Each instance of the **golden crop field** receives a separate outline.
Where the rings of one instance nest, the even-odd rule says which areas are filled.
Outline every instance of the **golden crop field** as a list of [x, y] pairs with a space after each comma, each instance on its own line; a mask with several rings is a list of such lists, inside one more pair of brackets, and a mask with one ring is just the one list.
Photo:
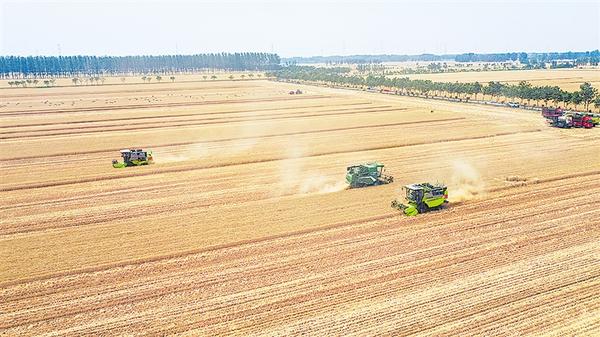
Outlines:
[[492, 81], [497, 81], [512, 84], [517, 84], [521, 81], [527, 81], [536, 86], [546, 86], [544, 85], [559, 86], [562, 90], [575, 91], [579, 90], [579, 86], [585, 82], [589, 82], [596, 88], [600, 88], [600, 69], [596, 68], [589, 68], [587, 69], [554, 69], [532, 70], [483, 71], [475, 72], [460, 72], [450, 73], [403, 75], [403, 77], [408, 77], [412, 79], [426, 79], [438, 82], [475, 82], [486, 83]]
[[[600, 155], [600, 129], [557, 129], [547, 126], [537, 112], [265, 81], [166, 81], [150, 84], [124, 84], [111, 78], [110, 85], [0, 89], [0, 336], [64, 335], [176, 335], [197, 336], [307, 335], [338, 336], [393, 335], [443, 336], [502, 335], [592, 336], [600, 334]], [[390, 200], [401, 197], [403, 184], [426, 181], [447, 183], [451, 202], [443, 210], [407, 217], [390, 207]], [[392, 184], [349, 190], [343, 181], [347, 165], [378, 160], [395, 179]], [[111, 164], [122, 148], [152, 148], [156, 162], [152, 165], [114, 169]], [[580, 81], [574, 72], [566, 81]], [[287, 94], [300, 87], [302, 95]]]

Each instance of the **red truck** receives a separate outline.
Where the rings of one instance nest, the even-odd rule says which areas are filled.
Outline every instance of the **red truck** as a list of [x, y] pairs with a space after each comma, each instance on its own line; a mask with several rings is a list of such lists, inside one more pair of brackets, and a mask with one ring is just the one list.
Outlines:
[[573, 127], [590, 129], [589, 128], [594, 128], [594, 124], [591, 117], [580, 113], [574, 113], [571, 115], [572, 119]]

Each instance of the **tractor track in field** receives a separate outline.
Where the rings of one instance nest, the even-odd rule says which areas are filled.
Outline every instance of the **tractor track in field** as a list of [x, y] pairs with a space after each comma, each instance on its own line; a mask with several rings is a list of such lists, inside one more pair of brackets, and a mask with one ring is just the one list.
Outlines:
[[[98, 303], [90, 307], [89, 305], [83, 308], [70, 307], [65, 311], [64, 309], [58, 313], [54, 313], [54, 315], [41, 317], [36, 320], [28, 319], [25, 323], [30, 324], [42, 321], [59, 318], [83, 314], [111, 307], [148, 300], [181, 293], [189, 293], [195, 289], [210, 287], [222, 282], [231, 280], [243, 276], [236, 274], [227, 275], [227, 280], [221, 280], [217, 277], [202, 283], [186, 282], [187, 284], [164, 286], [153, 288], [145, 290], [146, 286], [140, 289], [139, 293], [133, 298], [129, 296], [103, 303]], [[253, 272], [253, 277], [258, 278], [263, 274], [266, 276], [270, 274], [280, 273], [283, 270], [277, 270], [261, 267], [259, 275]], [[228, 305], [214, 308], [204, 307], [203, 313], [207, 313], [211, 311], [220, 310], [226, 308], [234, 309], [237, 303], [233, 303]], [[396, 276], [414, 276], [415, 274], [408, 271], [404, 271], [395, 275], [386, 274], [385, 281], [390, 280]], [[333, 278], [340, 279], [344, 274], [350, 274], [351, 271], [341, 269], [339, 275], [334, 275]], [[436, 265], [436, 268], [442, 268], [451, 266], [457, 263], [451, 260], [444, 265]], [[372, 283], [373, 279], [368, 279], [362, 286], [372, 287], [377, 285]], [[348, 258], [355, 256], [359, 251], [351, 251], [346, 253]], [[384, 267], [389, 271], [399, 268], [396, 264]], [[424, 262], [432, 257], [425, 257], [410, 263]], [[496, 238], [487, 242], [483, 242], [479, 245], [483, 245], [493, 242], [498, 242], [500, 238]], [[478, 247], [478, 245], [462, 247], [462, 250], [473, 249]], [[0, 326], [0, 328], [11, 328], [19, 325], [13, 322], [13, 325]], [[338, 289], [330, 289], [329, 294], [339, 293]], [[293, 298], [286, 298], [287, 303], [297, 301]], [[477, 258], [477, 252], [472, 252], [469, 256]], [[357, 290], [357, 284], [353, 283], [353, 290]], [[305, 290], [310, 290], [311, 286], [305, 285]], [[556, 235], [566, 235], [562, 231]], [[541, 242], [548, 242], [543, 237]], [[452, 254], [456, 255], [458, 251], [453, 251]], [[158, 293], [156, 289], [162, 290]], [[332, 264], [329, 268], [335, 267]], [[513, 242], [508, 245], [514, 245]], [[425, 269], [426, 267], [419, 266]]]
[[[55, 205], [87, 200], [116, 195], [124, 193], [131, 193], [135, 192], [139, 193], [148, 192], [152, 192], [159, 193], [159, 191], [165, 188], [175, 189], [189, 185], [187, 182], [176, 181], [174, 182], [157, 186], [151, 183], [147, 183], [141, 186], [137, 185], [131, 187], [104, 189], [99, 193], [90, 194], [83, 196], [67, 197], [54, 200], [48, 200], [33, 202], [27, 202], [6, 206], [0, 206], [0, 210], [5, 210], [18, 209], [28, 207], [42, 206], [47, 207]], [[546, 189], [541, 183], [569, 179], [575, 177], [571, 175], [563, 175], [539, 180], [535, 183], [539, 185], [536, 190], [541, 193]], [[487, 192], [499, 192], [528, 185], [519, 185], [487, 188]], [[597, 170], [578, 175], [577, 177], [587, 177], [600, 174]], [[209, 191], [220, 190], [224, 188], [219, 185], [210, 187]], [[279, 197], [289, 195], [293, 195], [294, 193], [280, 194], [276, 196]]]
[[[131, 173], [127, 175], [123, 174], [110, 176], [83, 178], [66, 181], [49, 182], [37, 184], [30, 184], [5, 187], [0, 187], [0, 192], [32, 189], [70, 185], [82, 183], [112, 180], [136, 176], [137, 177], [149, 175], [193, 171], [211, 168], [225, 167], [278, 161], [290, 159], [286, 156], [282, 157], [277, 157], [227, 163], [203, 165], [192, 167], [165, 168], [158, 171], [157, 170]], [[424, 141], [407, 144], [396, 144], [390, 145], [365, 147], [349, 150], [342, 151], [336, 150], [300, 156], [297, 158], [305, 158], [318, 157], [336, 154], [379, 150], [432, 144], [484, 139], [518, 134], [522, 134], [540, 132], [540, 128], [531, 130], [510, 132], [505, 132], [489, 135], [466, 137], [460, 137], [452, 139], [447, 139], [431, 141]]]
[[[265, 243], [270, 241], [309, 234], [313, 235], [320, 233], [364, 223], [380, 220], [390, 219], [398, 217], [404, 219], [397, 211], [379, 216], [370, 217], [337, 223], [311, 229], [298, 231], [252, 240], [245, 240], [236, 242], [229, 244], [217, 245], [208, 249], [202, 249], [183, 252], [134, 261], [127, 261], [108, 266], [103, 266], [96, 268], [84, 268], [76, 271], [68, 272], [56, 273], [46, 276], [41, 276], [25, 280], [20, 280], [16, 282], [10, 282], [0, 283], [0, 288], [11, 285], [15, 285], [24, 282], [39, 281], [54, 277], [62, 277], [80, 273], [93, 273], [113, 268], [124, 267], [133, 264], [145, 263], [184, 257], [186, 256], [211, 252], [259, 243]], [[577, 195], [577, 191], [570, 190], [572, 183], [568, 181], [570, 178], [551, 180], [551, 184], [555, 184], [560, 181], [567, 180], [564, 184], [554, 185], [543, 187], [543, 183], [540, 191], [532, 190], [522, 195], [512, 195], [511, 199], [527, 199], [532, 206], [538, 205], [529, 194], [533, 194], [539, 196], [540, 193], [545, 193], [549, 195], [556, 195], [555, 189], [563, 189], [569, 191], [563, 198], [556, 201], [556, 203], [573, 201], [578, 199], [587, 200], [587, 203], [582, 203], [594, 206], [595, 200], [590, 200], [585, 196], [581, 196], [574, 198], [567, 194]], [[475, 212], [469, 209], [487, 203], [484, 201], [477, 201], [473, 203], [459, 204], [459, 207], [467, 212], [477, 216], [478, 212], [482, 215], [478, 218], [485, 219], [489, 211], [486, 207], [480, 211]], [[476, 226], [480, 228], [488, 227], [501, 224], [506, 220], [490, 218]], [[515, 221], [549, 213], [547, 209], [536, 213], [531, 213], [511, 218]], [[521, 206], [512, 202], [512, 200], [502, 197], [497, 207], [502, 207], [501, 203], [512, 205], [518, 210]], [[562, 212], [567, 213], [561, 217], [552, 219], [568, 218], [570, 215], [567, 210], [552, 208], [556, 212]], [[453, 207], [441, 213], [446, 213], [450, 212], [449, 216], [452, 217], [455, 207]], [[441, 226], [450, 227], [449, 221], [444, 221]], [[426, 228], [437, 228], [430, 225]], [[431, 214], [441, 214], [435, 212]], [[469, 230], [468, 227], [463, 230]], [[599, 185], [594, 188], [599, 188]]]
[[[91, 217], [79, 217], [71, 219], [67, 217], [63, 218], [59, 225], [55, 218], [51, 218], [46, 222], [37, 222], [34, 226], [28, 227], [21, 224], [11, 225], [9, 221], [3, 228], [0, 228], [0, 237], [15, 234], [22, 234], [60, 228], [77, 227], [92, 225], [100, 225], [114, 221], [112, 209], [104, 213], [98, 213]], [[223, 201], [206, 200], [191, 201], [187, 203], [178, 205], [187, 209], [200, 209], [217, 205], [223, 205], [228, 200], [224, 199]], [[553, 182], [575, 178], [566, 174], [566, 176], [554, 177], [540, 180], [535, 184], [541, 184], [536, 191], [537, 195], [545, 192], [547, 188], [544, 187], [543, 183]], [[145, 212], [144, 216], [158, 215], [167, 212], [171, 209], [171, 205], [166, 205], [158, 204]], [[266, 200], [295, 195], [294, 192], [276, 196], [270, 195], [266, 195], [262, 197], [244, 198], [237, 201], [242, 202]], [[499, 192], [517, 188], [514, 186], [505, 186], [507, 187], [493, 188], [486, 192]], [[600, 175], [600, 171], [590, 171], [577, 177], [588, 177], [596, 175]], [[104, 192], [103, 195], [113, 195], [118, 197], [122, 191], [117, 191], [113, 192]], [[574, 200], [574, 196], [569, 195], [556, 200], [563, 200], [561, 201]], [[587, 197], [582, 197], [581, 207], [589, 204], [585, 202]], [[528, 204], [535, 205], [535, 202], [528, 202], [522, 206], [527, 206]], [[514, 219], [525, 218], [527, 216], [515, 216]], [[393, 211], [391, 215], [397, 214]], [[455, 203], [456, 206], [462, 203]], [[142, 187], [140, 191], [145, 190]], [[78, 199], [69, 199], [72, 201]], [[48, 206], [48, 203], [43, 204]]]
[[[93, 95], [118, 94], [129, 93], [147, 93], [156, 92], [161, 93], [168, 89], [169, 92], [174, 91], [200, 91], [207, 90], [234, 89], [255, 88], [261, 86], [227, 86], [210, 86], [209, 88], [187, 87], [180, 88], [176, 87], [172, 88], [140, 89], [132, 90], [125, 90], [95, 91], [82, 91], [70, 93], [57, 93], [47, 92], [43, 93], [42, 97], [51, 96], [70, 96]], [[8, 98], [31, 97], [31, 94], [22, 94], [18, 95], [0, 95], [0, 98]], [[125, 85], [135, 85], [137, 84], [130, 83]], [[124, 84], [111, 84], [114, 85], [122, 85]], [[198, 81], [192, 81], [195, 82], [200, 82]]]
[[361, 219], [326, 225], [315, 229], [302, 230], [256, 239], [246, 240], [229, 243], [191, 251], [180, 252], [159, 256], [155, 256], [148, 258], [139, 259], [132, 261], [124, 261], [112, 264], [95, 266], [90, 268], [84, 268], [76, 270], [72, 270], [33, 277], [29, 278], [5, 282], [0, 282], [0, 288], [4, 288], [8, 286], [12, 286], [28, 282], [48, 280], [53, 278], [71, 276], [83, 273], [92, 273], [106, 271], [115, 268], [126, 267], [132, 265], [148, 263], [189, 256], [189, 255], [198, 254], [219, 250], [238, 247], [242, 245], [257, 243], [283, 238], [333, 229], [349, 226], [366, 222], [397, 217], [399, 214], [386, 214], [386, 215], [364, 218]]
[[259, 103], [268, 102], [285, 102], [305, 100], [331, 98], [331, 96], [325, 95], [305, 95], [307, 96], [281, 98], [277, 97], [272, 98], [252, 99], [224, 100], [220, 100], [197, 102], [181, 102], [154, 104], [135, 104], [116, 106], [103, 106], [84, 108], [62, 109], [44, 109], [24, 111], [12, 111], [0, 112], [0, 117], [11, 116], [26, 116], [50, 114], [64, 114], [86, 112], [115, 111], [138, 109], [163, 108], [176, 107], [214, 105], [233, 104]]
[[[403, 125], [419, 124], [422, 123], [443, 124], [447, 122], [454, 121], [465, 120], [465, 117], [453, 117], [455, 118], [450, 118], [431, 120], [424, 120], [383, 124], [378, 124], [361, 126], [312, 130], [308, 131], [301, 131], [252, 136], [233, 137], [207, 140], [201, 141], [194, 141], [174, 143], [150, 145], [146, 146], [153, 149], [178, 146], [205, 144], [242, 140], [262, 139], [278, 137], [321, 133], [359, 129], [363, 129], [394, 126]], [[4, 158], [3, 162], [14, 161], [69, 156], [77, 156], [89, 154], [109, 153], [121, 150], [123, 148], [111, 148], [113, 149], [92, 150], [81, 152], [67, 152], [54, 154], [35, 156], [25, 156]]]
[[[401, 108], [389, 108], [387, 109], [358, 110], [350, 109], [353, 111], [343, 112], [315, 113], [310, 112], [304, 113], [296, 113], [292, 114], [286, 113], [267, 114], [250, 118], [245, 116], [229, 117], [217, 117], [198, 119], [185, 120], [181, 121], [161, 122], [134, 123], [132, 127], [123, 127], [117, 124], [111, 125], [94, 126], [75, 128], [62, 128], [62, 130], [70, 130], [66, 132], [46, 132], [54, 130], [41, 130], [0, 132], [0, 134], [28, 133], [33, 132], [40, 132], [40, 134], [11, 136], [0, 136], [0, 140], [25, 139], [43, 137], [73, 135], [99, 133], [133, 131], [140, 130], [140, 125], [145, 130], [174, 128], [175, 127], [188, 127], [212, 125], [218, 125], [244, 122], [267, 121], [271, 121], [302, 118], [333, 116], [339, 116], [390, 112], [406, 110]], [[98, 130], [84, 130], [86, 129], [100, 129]], [[196, 123], [189, 123], [194, 121], [200, 121]]]
[[[117, 151], [121, 148], [116, 148], [107, 152], [102, 150], [76, 154], [47, 155], [49, 157], [31, 158], [13, 158], [7, 159], [3, 162], [0, 162], [0, 169], [6, 169], [10, 168], [14, 169], [34, 165], [39, 167], [44, 166], [54, 166], [58, 164], [67, 164], [73, 162], [73, 156], [84, 159], [89, 159], [94, 158], [104, 160], [109, 160], [114, 158], [114, 151]], [[185, 154], [186, 151], [185, 146], [192, 145], [197, 145], [204, 142], [189, 142], [191, 143], [175, 144], [153, 147], [153, 149], [164, 149], [160, 151], [161, 154], [176, 155], [182, 152]], [[468, 153], [474, 155], [478, 153], [484, 152], [490, 149], [501, 150], [511, 149], [513, 145], [505, 141], [504, 144], [491, 144], [476, 147], [470, 146], [468, 149], [460, 150], [464, 153]], [[541, 141], [538, 139], [533, 139], [529, 140], [520, 141], [520, 146], [539, 146]], [[429, 160], [436, 155], [425, 153], [422, 158]], [[220, 142], [223, 140], [206, 140], [207, 144]], [[274, 137], [289, 136], [273, 134], [264, 139]], [[244, 140], [246, 139], [224, 139], [224, 142], [231, 141]], [[64, 157], [59, 159], [45, 160], [48, 158], [55, 158], [57, 157]], [[535, 181], [528, 181], [524, 183], [532, 183]], [[523, 184], [514, 184], [515, 187]], [[407, 172], [411, 172], [415, 170], [407, 170]], [[0, 204], [0, 209], [4, 208]], [[97, 154], [103, 154], [98, 157]], [[256, 139], [251, 137], [250, 140]], [[181, 146], [185, 147], [180, 149]], [[406, 161], [408, 158], [404, 158]]]
[[[402, 238], [400, 234], [391, 235], [391, 232], [397, 231], [397, 226], [388, 226], [372, 228], [368, 232], [376, 231], [380, 234], [375, 237], [362, 232], [356, 234], [359, 239], [351, 237], [334, 237], [320, 238], [316, 243], [323, 241], [323, 246], [320, 245], [310, 250], [310, 254], [312, 254], [316, 257], [322, 254], [336, 246], [351, 244], [360, 242], [365, 244], [377, 240], [382, 249], [388, 246], [398, 246], [398, 240], [407, 240], [406, 238]], [[286, 246], [285, 255], [290, 256], [303, 250], [304, 245], [294, 242], [287, 244], [280, 242], [270, 244], [270, 248], [277, 248], [282, 249]], [[233, 269], [236, 264], [234, 262], [243, 260], [246, 255], [235, 254], [233, 257], [228, 254], [226, 255], [228, 263], [219, 259], [211, 262], [214, 264], [218, 263], [224, 266], [228, 266]], [[494, 224], [498, 225], [500, 223], [496, 221], [495, 223], [485, 222], [475, 227], [463, 228], [459, 228], [457, 232], [467, 232], [476, 229], [482, 229], [490, 226]], [[191, 262], [186, 262], [187, 268], [182, 273], [193, 275], [194, 271], [187, 271], [191, 268], [203, 268], [208, 267], [204, 264], [191, 265]], [[102, 285], [99, 283], [82, 285], [78, 283], [71, 285], [70, 289], [74, 290], [79, 289], [85, 289], [88, 287]], [[15, 298], [9, 296], [5, 297], [7, 303], [30, 298], [32, 294], [28, 293], [23, 296]], [[47, 287], [42, 287], [40, 295], [44, 298], [51, 294], [56, 293], [58, 289], [52, 291]], [[166, 269], [162, 265], [160, 269], [153, 272], [154, 276], [146, 274], [148, 278], [161, 278], [161, 273]], [[246, 248], [252, 248], [254, 255], [263, 255], [268, 253], [264, 249], [260, 249], [255, 246]], [[267, 267], [272, 261], [266, 262], [265, 264], [255, 265], [252, 269], [258, 269]], [[431, 257], [431, 256], [421, 252], [422, 260]], [[292, 236], [280, 239], [286, 242], [290, 241], [293, 235]], [[419, 229], [412, 234], [415, 235], [426, 229]], [[545, 212], [538, 212], [528, 216], [536, 216]], [[179, 269], [168, 268], [169, 271], [174, 272]], [[444, 246], [451, 245], [447, 241]], [[363, 248], [359, 247], [355, 250], [359, 251]], [[315, 241], [311, 241], [311, 244], [315, 244]], [[268, 244], [268, 240], [263, 242]], [[279, 257], [283, 257], [280, 252]], [[216, 282], [217, 277], [213, 278]], [[461, 243], [460, 247], [464, 247]], [[66, 290], [63, 286], [62, 290]], [[444, 225], [447, 227], [450, 225]]]
[[[394, 246], [394, 239], [386, 235], [384, 237], [386, 241], [390, 241], [389, 244]], [[477, 228], [482, 229], [490, 226], [490, 223], [485, 224], [485, 222], [477, 226]], [[569, 215], [567, 214], [560, 217], [553, 216], [554, 221]], [[514, 234], [507, 234], [499, 238], [507, 238]], [[532, 217], [537, 215], [535, 214], [530, 214], [524, 216], [526, 217]], [[483, 219], [485, 216], [485, 211], [482, 211], [481, 214]], [[456, 246], [464, 249], [465, 247], [463, 244]], [[537, 228], [533, 231], [540, 231], [544, 230], [544, 229]], [[466, 228], [462, 230], [466, 231], [470, 230], [472, 229]], [[370, 236], [366, 239], [373, 239], [375, 238]], [[44, 292], [44, 297], [50, 293]], [[475, 217], [479, 218], [478, 214], [474, 214]], [[539, 214], [545, 214], [545, 212], [540, 212]], [[298, 250], [301, 251], [301, 247], [298, 247]], [[501, 224], [501, 222], [496, 222], [496, 224]], [[450, 227], [450, 225], [445, 225], [445, 227]], [[480, 244], [484, 244], [483, 240]], [[6, 299], [10, 301], [9, 297]], [[514, 227], [518, 229], [520, 227]], [[360, 250], [360, 247], [356, 248]], [[425, 259], [426, 257], [422, 257]], [[318, 254], [314, 255], [317, 256]], [[397, 226], [396, 229], [397, 231]]]
[[[184, 292], [189, 292], [199, 288], [209, 287], [209, 285], [191, 284], [185, 286], [181, 289], [175, 285], [170, 288], [160, 287], [159, 289], [170, 291], [170, 292], [157, 294], [150, 288], [144, 295], [144, 288], [140, 288], [142, 291], [141, 297], [136, 296], [135, 300], [130, 299], [128, 302], [126, 298], [117, 302], [112, 301], [106, 306], [95, 307], [91, 310], [74, 310], [75, 308], [70, 307], [67, 313], [63, 311], [60, 315], [55, 314], [51, 319], [77, 315], [91, 311], [104, 309], [113, 306], [124, 305], [132, 302], [143, 301], [154, 298], [164, 297], [167, 293], [171, 295]], [[454, 266], [457, 262], [451, 260], [442, 265], [436, 265], [436, 269]], [[386, 274], [383, 280], [385, 282], [398, 279], [395, 274]], [[331, 295], [344, 292], [339, 288], [335, 288], [328, 291]], [[266, 268], [262, 271], [267, 275], [277, 273], [278, 271]], [[374, 287], [372, 279], [368, 279], [366, 283], [363, 283], [363, 287]], [[283, 304], [298, 302], [298, 298], [287, 298]], [[418, 275], [408, 270], [402, 272], [404, 277]], [[220, 307], [219, 309], [229, 308], [231, 309], [235, 308], [237, 301], [225, 307]], [[228, 276], [228, 280], [233, 280], [240, 277], [239, 275], [233, 274]], [[397, 266], [391, 265], [386, 268], [391, 271], [398, 268]], [[220, 281], [218, 277], [215, 277], [213, 284], [218, 284]], [[507, 238], [506, 237], [498, 237], [490, 242], [494, 242], [500, 239]], [[38, 320], [42, 321], [50, 319], [49, 317], [43, 317]], [[340, 279], [344, 275], [335, 275], [335, 279]], [[541, 237], [541, 243], [547, 242], [546, 238]], [[349, 256], [356, 256], [352, 251], [348, 252]], [[253, 277], [259, 278], [261, 274], [253, 274]], [[202, 311], [218, 309], [217, 308], [207, 308]], [[311, 297], [321, 297], [313, 293], [312, 292]], [[422, 261], [426, 261], [431, 258], [423, 257]], [[352, 284], [352, 289], [356, 290], [356, 284]], [[352, 273], [352, 269], [345, 272], [351, 275]], [[35, 321], [26, 321], [27, 324], [35, 323]], [[563, 233], [557, 233], [557, 237], [565, 234]], [[509, 242], [509, 246], [517, 243], [514, 242]], [[571, 228], [571, 231], [576, 233], [576, 229]], [[451, 251], [446, 254], [457, 254]], [[535, 247], [535, 243], [532, 247], [528, 248], [531, 250]], [[472, 269], [476, 270], [477, 268], [474, 263], [472, 263], [475, 267]], [[470, 246], [473, 248], [477, 248], [479, 246]], [[424, 275], [426, 269], [420, 275]], [[566, 245], [568, 241], [562, 243]], [[307, 286], [307, 291], [311, 288]], [[465, 263], [470, 260], [464, 260]], [[269, 297], [273, 296], [275, 294], [271, 294]], [[320, 280], [320, 282], [324, 282], [324, 280]], [[485, 242], [480, 243], [485, 245]], [[377, 270], [382, 269], [378, 267]], [[283, 291], [282, 295], [286, 293]], [[525, 237], [524, 240], [528, 240]], [[488, 259], [493, 257], [487, 257]], [[458, 294], [454, 294], [455, 297]], [[250, 272], [251, 270], [246, 271]], [[418, 262], [416, 261], [412, 263]], [[427, 267], [420, 267], [425, 268]], [[195, 312], [200, 313], [202, 312]]]
[[[318, 105], [305, 105], [298, 107], [286, 107], [266, 108], [256, 109], [234, 110], [192, 113], [180, 114], [172, 114], [145, 116], [99, 119], [89, 119], [76, 121], [60, 122], [35, 123], [31, 124], [0, 125], [0, 129], [26, 127], [32, 127], [58, 125], [63, 125], [84, 124], [120, 121], [145, 120], [185, 117], [206, 116], [224, 114], [224, 115], [246, 113], [269, 111], [292, 110], [312, 108], [320, 108], [329, 107], [332, 105], [320, 104]], [[339, 109], [339, 107], [349, 106], [353, 107], [360, 106], [370, 106], [366, 108], [378, 108], [383, 109], [392, 107], [389, 105], [379, 105], [373, 106], [372, 102], [358, 102], [354, 103], [346, 103], [338, 104], [336, 109], [320, 110], [320, 112], [337, 111], [344, 111], [352, 109], [350, 108]]]

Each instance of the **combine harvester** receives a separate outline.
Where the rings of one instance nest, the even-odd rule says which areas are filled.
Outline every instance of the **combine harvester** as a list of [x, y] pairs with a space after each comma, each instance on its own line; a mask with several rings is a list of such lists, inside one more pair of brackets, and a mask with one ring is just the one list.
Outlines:
[[587, 114], [583, 113], [571, 112], [566, 113], [560, 108], [551, 109], [544, 107], [542, 110], [542, 116], [547, 119], [550, 125], [555, 127], [562, 128], [569, 128], [573, 127], [578, 128], [592, 128], [600, 122], [600, 118], [596, 118], [594, 114]]
[[440, 184], [421, 183], [419, 184], [413, 184], [404, 186], [403, 188], [406, 192], [406, 199], [408, 204], [403, 204], [396, 200], [391, 201], [391, 207], [403, 211], [404, 214], [408, 216], [413, 216], [433, 210], [437, 210], [442, 208], [442, 206], [448, 202], [448, 195], [447, 186]]
[[580, 113], [570, 113], [566, 115], [572, 118], [573, 127], [580, 128], [585, 128], [587, 129], [595, 127], [592, 118], [586, 114]]
[[572, 118], [569, 116], [565, 116], [564, 111], [560, 108], [552, 109], [544, 107], [542, 110], [542, 116], [547, 119], [547, 120], [551, 126], [561, 128], [571, 128], [573, 125]]
[[125, 149], [120, 151], [123, 160], [122, 164], [116, 160], [112, 160], [112, 164], [114, 168], [122, 168], [132, 166], [136, 166], [147, 165], [153, 163], [153, 158], [152, 151], [148, 150], [136, 149]]
[[346, 182], [349, 184], [350, 188], [358, 188], [386, 184], [393, 182], [393, 177], [384, 174], [384, 165], [376, 162], [370, 163], [355, 165], [347, 167]]

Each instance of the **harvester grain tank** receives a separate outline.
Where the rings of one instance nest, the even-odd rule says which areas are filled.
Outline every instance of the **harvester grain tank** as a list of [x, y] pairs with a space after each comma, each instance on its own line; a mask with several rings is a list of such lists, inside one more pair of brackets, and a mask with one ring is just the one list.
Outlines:
[[560, 108], [551, 108], [543, 107], [542, 110], [542, 116], [546, 118], [552, 118], [559, 117], [564, 115], [564, 111], [559, 107]]
[[151, 150], [135, 149], [125, 149], [120, 151], [123, 161], [122, 163], [115, 160], [111, 161], [114, 168], [120, 168], [132, 166], [136, 166], [147, 165], [153, 163], [153, 155]]
[[410, 216], [415, 216], [417, 214], [439, 209], [448, 202], [448, 195], [447, 186], [440, 184], [421, 183], [417, 184], [411, 184], [403, 187], [406, 193], [406, 198], [407, 204], [404, 204], [395, 199], [391, 203], [391, 207], [403, 211], [404, 214]]
[[361, 164], [347, 167], [346, 182], [349, 184], [350, 188], [356, 188], [379, 185], [386, 184], [393, 182], [393, 177], [384, 174], [384, 165], [376, 162]]
[[572, 117], [565, 115], [564, 111], [560, 108], [550, 109], [552, 108], [542, 107], [542, 116], [547, 119], [550, 125], [560, 128], [569, 128], [573, 126]]

